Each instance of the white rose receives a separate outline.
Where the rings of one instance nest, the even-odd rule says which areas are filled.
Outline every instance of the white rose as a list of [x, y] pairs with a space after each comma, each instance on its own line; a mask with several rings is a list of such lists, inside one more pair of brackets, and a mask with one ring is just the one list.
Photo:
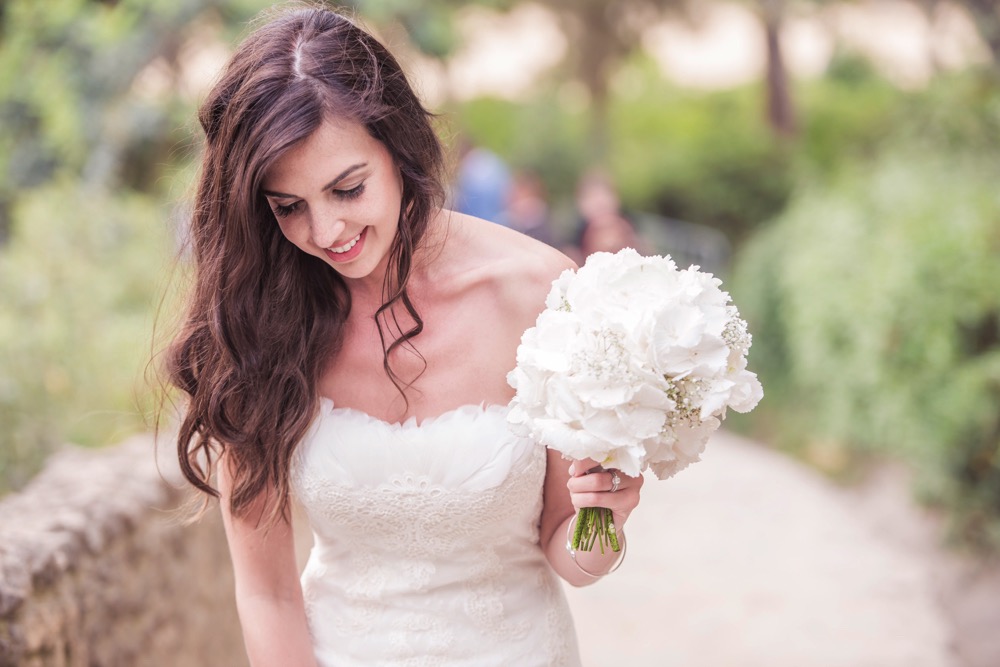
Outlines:
[[731, 391], [730, 406], [738, 412], [743, 413], [751, 411], [759, 402], [763, 396], [763, 391], [762, 386], [755, 373], [745, 370], [743, 370], [736, 374], [735, 385]]
[[561, 421], [548, 418], [539, 418], [534, 420], [533, 429], [533, 437], [539, 442], [573, 459], [593, 458], [599, 460], [604, 457], [608, 447], [606, 443], [596, 438], [585, 430], [574, 428]]
[[605, 458], [601, 459], [597, 459], [606, 469], [615, 468], [620, 470], [625, 474], [634, 477], [640, 475], [646, 466], [644, 459], [645, 450], [641, 443], [638, 443], [628, 446], [615, 449], [609, 452]]
[[730, 352], [721, 337], [705, 334], [706, 320], [703, 312], [698, 308], [686, 304], [671, 303], [658, 310], [655, 316], [655, 327], [651, 334], [651, 360], [654, 367], [659, 371], [671, 376], [689, 373], [699, 366], [707, 366], [711, 368], [725, 368]]
[[723, 377], [712, 382], [709, 389], [702, 399], [700, 411], [700, 419], [705, 420], [712, 416], [721, 416], [725, 414], [725, 410], [731, 399], [732, 393], [736, 383]]
[[561, 274], [553, 283], [547, 296], [546, 301], [546, 308], [550, 310], [560, 310], [563, 306], [568, 285], [575, 279], [575, 272], [571, 269], [566, 269]]
[[630, 400], [634, 394], [635, 388], [633, 384], [627, 381], [627, 377], [617, 382], [584, 373], [581, 373], [570, 379], [574, 393], [579, 397], [581, 401], [594, 408], [613, 408]]
[[596, 410], [580, 419], [582, 428], [599, 440], [613, 448], [626, 446], [635, 443], [636, 439], [628, 431], [624, 425], [621, 417], [615, 410], [607, 409], [605, 410]]
[[545, 415], [567, 423], [575, 422], [584, 414], [592, 410], [586, 410], [583, 403], [570, 386], [570, 379], [563, 375], [556, 375], [551, 377], [545, 382], [542, 404]]
[[661, 408], [634, 404], [629, 406], [616, 408], [616, 412], [622, 425], [631, 437], [640, 440], [645, 440], [656, 436], [662, 431], [666, 418], [666, 412]]
[[719, 289], [723, 282], [709, 273], [700, 271], [698, 266], [693, 265], [678, 273], [679, 290], [686, 301], [702, 306], [716, 306], [725, 307], [730, 301], [729, 294]]

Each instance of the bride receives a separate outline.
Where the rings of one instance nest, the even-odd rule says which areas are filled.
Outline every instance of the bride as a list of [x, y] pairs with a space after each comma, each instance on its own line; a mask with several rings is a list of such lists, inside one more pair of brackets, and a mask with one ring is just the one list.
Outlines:
[[[248, 37], [236, 52], [199, 112], [206, 139], [192, 228], [195, 281], [184, 325], [168, 350], [168, 376], [189, 398], [177, 445], [184, 474], [200, 491], [219, 497], [236, 578], [236, 598], [248, 654], [253, 665], [579, 665], [574, 630], [555, 574], [574, 586], [591, 583], [614, 567], [619, 554], [567, 551], [565, 537], [579, 506], [611, 507], [619, 531], [638, 502], [642, 480], [610, 472], [586, 474], [594, 462], [569, 462], [507, 431], [504, 414], [513, 392], [506, 382], [522, 332], [532, 326], [552, 282], [571, 262], [557, 251], [509, 229], [442, 209], [442, 150], [425, 111], [390, 52], [342, 14], [316, 8], [279, 12]], [[296, 570], [289, 506], [294, 496], [306, 510], [316, 540], [304, 573]]]

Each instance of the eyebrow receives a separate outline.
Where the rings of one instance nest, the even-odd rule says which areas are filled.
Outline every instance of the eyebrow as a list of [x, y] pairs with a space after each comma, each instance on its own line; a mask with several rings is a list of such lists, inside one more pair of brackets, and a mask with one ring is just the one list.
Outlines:
[[[359, 169], [367, 166], [367, 163], [358, 163], [348, 167], [335, 178], [324, 186], [320, 191], [325, 191], [334, 187], [354, 172]], [[278, 198], [293, 199], [300, 198], [296, 195], [266, 190], [260, 191], [266, 196]]]

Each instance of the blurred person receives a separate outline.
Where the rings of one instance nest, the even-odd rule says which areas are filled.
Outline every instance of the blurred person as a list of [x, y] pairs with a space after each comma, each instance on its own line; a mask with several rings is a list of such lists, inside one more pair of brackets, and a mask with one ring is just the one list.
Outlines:
[[546, 198], [543, 184], [536, 174], [526, 171], [521, 171], [514, 174], [507, 200], [507, 204], [501, 220], [504, 225], [552, 246], [554, 241], [548, 202]]
[[629, 246], [646, 255], [649, 251], [646, 242], [641, 237], [633, 224], [621, 209], [621, 202], [613, 182], [603, 171], [594, 169], [585, 173], [579, 181], [576, 194], [576, 206], [580, 218], [577, 231], [575, 248], [571, 248], [568, 254], [578, 262], [584, 261], [586, 257], [595, 252], [615, 252]]
[[[578, 666], [580, 662], [571, 618], [556, 575], [573, 585], [589, 584], [615, 566], [618, 553], [567, 553], [565, 537], [579, 506], [611, 507], [619, 533], [639, 500], [642, 478], [585, 472], [594, 462], [569, 464], [558, 455], [507, 430], [506, 411], [513, 392], [506, 381], [523, 331], [533, 324], [553, 280], [573, 263], [553, 248], [494, 224], [442, 208], [442, 149], [423, 108], [392, 55], [374, 38], [341, 14], [316, 8], [274, 14], [240, 45], [199, 111], [206, 141], [191, 227], [195, 280], [184, 324], [166, 353], [168, 379], [187, 396], [177, 443], [183, 475], [200, 491], [219, 498], [236, 579], [235, 595], [252, 665], [389, 665]], [[293, 496], [303, 505], [313, 532], [314, 546], [301, 576], [296, 568], [290, 507]]]
[[510, 172], [505, 162], [496, 154], [485, 148], [475, 146], [464, 138], [460, 143], [460, 154], [455, 185], [454, 200], [455, 210], [460, 213], [502, 224], [503, 216], [511, 186]]

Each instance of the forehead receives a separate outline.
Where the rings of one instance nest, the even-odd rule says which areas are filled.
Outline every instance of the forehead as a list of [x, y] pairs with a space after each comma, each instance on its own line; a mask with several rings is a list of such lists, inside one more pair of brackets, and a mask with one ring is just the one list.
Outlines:
[[365, 163], [374, 168], [391, 159], [385, 146], [371, 135], [362, 124], [352, 121], [337, 121], [326, 119], [315, 131], [279, 158], [266, 172], [263, 183], [264, 188], [270, 190], [293, 191], [308, 190], [314, 187], [321, 188], [334, 176], [350, 166]]

